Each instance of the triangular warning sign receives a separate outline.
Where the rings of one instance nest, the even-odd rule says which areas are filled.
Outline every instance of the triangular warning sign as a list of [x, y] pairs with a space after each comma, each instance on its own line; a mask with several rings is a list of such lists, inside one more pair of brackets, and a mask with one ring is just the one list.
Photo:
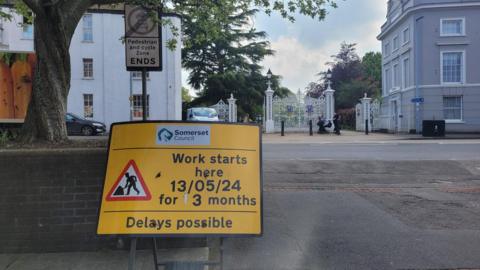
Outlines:
[[147, 201], [151, 199], [151, 194], [134, 160], [130, 160], [126, 166], [120, 174], [117, 180], [107, 195], [106, 200], [109, 201]]

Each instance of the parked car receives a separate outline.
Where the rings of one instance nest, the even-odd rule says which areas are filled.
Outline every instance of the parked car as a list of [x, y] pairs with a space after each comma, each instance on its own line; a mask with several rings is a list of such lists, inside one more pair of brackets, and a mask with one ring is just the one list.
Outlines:
[[217, 122], [219, 121], [218, 114], [215, 109], [199, 107], [200, 108], [192, 108], [187, 110], [187, 120], [190, 121], [200, 121]]
[[68, 135], [76, 135], [91, 136], [104, 133], [106, 132], [106, 124], [96, 121], [91, 121], [71, 113], [66, 113], [66, 119], [67, 131]]

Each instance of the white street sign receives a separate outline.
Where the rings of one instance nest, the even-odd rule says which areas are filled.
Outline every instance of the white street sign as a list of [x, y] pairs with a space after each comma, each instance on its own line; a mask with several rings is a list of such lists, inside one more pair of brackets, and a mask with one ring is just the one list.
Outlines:
[[[162, 45], [161, 30], [157, 22], [152, 17], [149, 10], [141, 6], [125, 5], [125, 32], [126, 61], [127, 71], [139, 71], [143, 70], [154, 71], [162, 71]], [[155, 10], [158, 14], [160, 19], [160, 12]]]

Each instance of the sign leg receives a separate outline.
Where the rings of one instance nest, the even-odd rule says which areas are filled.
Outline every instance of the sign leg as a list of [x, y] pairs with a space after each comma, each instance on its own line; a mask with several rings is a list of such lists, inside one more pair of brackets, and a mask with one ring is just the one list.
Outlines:
[[219, 266], [220, 270], [223, 270], [223, 258], [224, 248], [223, 244], [224, 240], [223, 238], [220, 238], [220, 268]]
[[135, 268], [135, 262], [136, 250], [137, 238], [131, 238], [130, 253], [128, 266], [128, 270], [134, 270]]
[[158, 263], [157, 250], [156, 238], [153, 237], [152, 240], [153, 244], [152, 242], [153, 256], [154, 262], [155, 268], [153, 269], [158, 270], [159, 270], [158, 265], [159, 267]]

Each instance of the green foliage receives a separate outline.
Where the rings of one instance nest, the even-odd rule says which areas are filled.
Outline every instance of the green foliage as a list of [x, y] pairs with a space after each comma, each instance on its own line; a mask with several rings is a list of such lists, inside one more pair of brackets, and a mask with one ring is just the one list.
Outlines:
[[359, 99], [363, 97], [366, 92], [369, 97], [376, 96], [376, 87], [368, 80], [361, 78], [357, 79], [340, 83], [339, 88], [336, 89], [336, 106], [340, 109], [344, 109], [353, 108], [359, 101]]
[[362, 59], [362, 63], [364, 70], [365, 76], [366, 76], [372, 80], [376, 81], [381, 83], [382, 79], [382, 54], [379, 52], [369, 52], [365, 54], [365, 55]]
[[332, 87], [335, 89], [339, 89], [341, 84], [363, 77], [363, 69], [362, 64], [360, 58], [357, 53], [355, 48], [356, 44], [348, 44], [344, 42], [341, 44], [341, 48], [338, 54], [332, 56], [334, 61], [327, 64], [331, 67], [332, 79]]
[[[252, 74], [240, 72], [226, 72], [228, 73], [214, 74], [209, 77], [203, 90], [199, 93], [199, 97], [192, 101], [191, 106], [210, 106], [217, 103], [221, 99], [226, 101], [232, 93], [237, 100], [238, 112], [241, 117], [247, 116], [252, 119], [263, 115], [263, 107], [264, 97], [263, 93], [266, 89], [267, 81], [266, 77], [259, 73], [254, 73]], [[272, 80], [273, 84], [272, 86], [278, 95], [284, 96], [291, 92], [286, 88], [279, 86], [279, 79], [277, 76], [273, 76]]]
[[340, 116], [341, 122], [341, 128], [345, 130], [355, 130], [356, 128], [356, 113], [355, 108], [351, 108], [349, 109], [338, 109], [336, 113]]
[[[204, 13], [192, 12], [190, 16], [186, 16], [184, 23], [184, 30], [186, 38], [183, 53], [183, 66], [190, 71], [189, 83], [198, 93], [198, 98], [192, 102], [192, 106], [200, 105], [207, 106], [213, 105], [221, 99], [226, 100], [232, 92], [238, 100], [238, 111], [241, 116], [255, 116], [262, 115], [263, 94], [266, 89], [267, 77], [261, 74], [262, 68], [259, 64], [267, 55], [272, 55], [273, 51], [269, 49], [269, 43], [264, 40], [266, 33], [253, 28], [250, 23], [250, 18], [257, 13], [257, 9], [250, 9], [242, 4], [225, 1], [218, 1], [224, 5], [220, 4]], [[209, 32], [211, 24], [215, 24], [219, 31], [211, 33], [207, 37], [205, 33]], [[278, 77], [273, 77], [273, 83], [279, 88]]]
[[[3, 5], [7, 4], [12, 5], [16, 13], [23, 16], [23, 17], [27, 18], [27, 22], [31, 23], [33, 20], [33, 15], [30, 9], [23, 1], [19, 0], [0, 0], [0, 5]], [[11, 21], [13, 18], [12, 14], [8, 12], [5, 12], [0, 10], [0, 18], [7, 19], [5, 20]]]
[[323, 91], [327, 88], [323, 82], [310, 82], [305, 89], [308, 96], [315, 98], [319, 98], [322, 95]]
[[[382, 57], [381, 53], [375, 52], [368, 52], [361, 60], [356, 51], [356, 44], [350, 44], [343, 42], [341, 46], [339, 53], [332, 56], [333, 61], [326, 63], [330, 67], [332, 78], [331, 77], [332, 88], [336, 90], [335, 96], [337, 109], [347, 109], [354, 108], [361, 98], [367, 93], [369, 97], [377, 97], [381, 95], [381, 84], [382, 74], [381, 69]], [[318, 74], [320, 77], [320, 83], [314, 82], [310, 83], [307, 87], [307, 91], [310, 96], [317, 97], [326, 89], [327, 76], [327, 72], [322, 72]]]
[[325, 6], [337, 7], [335, 1], [329, 0], [297, 0], [283, 1], [277, 0], [273, 1], [267, 0], [255, 0], [251, 1], [245, 1], [260, 7], [264, 8], [266, 13], [271, 14], [273, 10], [273, 12], [278, 12], [285, 18], [293, 22], [296, 18], [292, 15], [296, 13], [308, 16], [312, 18], [318, 18], [319, 20], [323, 20], [327, 13]]
[[18, 136], [18, 131], [10, 130], [6, 129], [4, 130], [0, 129], [0, 146], [4, 146], [14, 141]]
[[187, 88], [183, 87], [182, 88], [182, 102], [186, 103], [190, 103], [192, 101], [193, 97], [189, 94], [189, 90]]

